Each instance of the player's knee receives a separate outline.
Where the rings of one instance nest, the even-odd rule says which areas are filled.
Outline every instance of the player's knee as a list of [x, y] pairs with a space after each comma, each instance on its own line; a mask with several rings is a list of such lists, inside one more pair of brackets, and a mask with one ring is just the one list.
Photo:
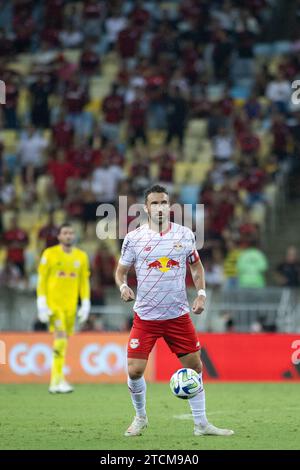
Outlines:
[[144, 368], [137, 364], [128, 364], [128, 374], [131, 380], [136, 380], [142, 377], [144, 373]]
[[131, 368], [133, 369], [128, 369], [128, 374], [131, 380], [136, 380], [142, 377], [144, 372], [143, 370], [138, 368], [137, 369]]
[[147, 360], [142, 359], [128, 358], [128, 375], [132, 380], [136, 380], [142, 377], [144, 373], [147, 364]]

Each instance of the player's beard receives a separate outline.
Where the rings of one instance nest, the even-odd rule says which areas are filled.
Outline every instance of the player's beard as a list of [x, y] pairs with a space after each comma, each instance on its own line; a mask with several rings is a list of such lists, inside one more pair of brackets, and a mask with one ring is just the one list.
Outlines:
[[163, 224], [166, 219], [166, 216], [165, 218], [162, 212], [159, 212], [158, 214], [159, 228], [161, 229]]
[[161, 229], [166, 225], [169, 223], [169, 213], [167, 213], [167, 214], [162, 211], [159, 211], [158, 213], [149, 217], [149, 221], [150, 225], [154, 225], [158, 227], [160, 231], [162, 231]]

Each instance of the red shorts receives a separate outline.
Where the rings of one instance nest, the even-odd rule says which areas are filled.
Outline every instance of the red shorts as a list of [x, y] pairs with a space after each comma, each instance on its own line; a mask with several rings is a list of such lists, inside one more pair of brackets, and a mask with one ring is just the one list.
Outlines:
[[133, 324], [130, 334], [127, 352], [129, 358], [147, 359], [158, 338], [163, 337], [172, 352], [178, 355], [178, 356], [195, 352], [200, 350], [200, 343], [195, 329], [189, 314], [185, 314], [177, 318], [165, 320], [142, 320], [135, 312]]

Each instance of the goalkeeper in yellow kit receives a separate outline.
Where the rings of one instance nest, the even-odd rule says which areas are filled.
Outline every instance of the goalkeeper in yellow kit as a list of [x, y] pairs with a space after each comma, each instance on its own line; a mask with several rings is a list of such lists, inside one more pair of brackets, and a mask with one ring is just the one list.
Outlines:
[[38, 269], [37, 302], [38, 317], [41, 322], [49, 322], [49, 330], [54, 333], [54, 340], [51, 379], [49, 393], [68, 393], [73, 391], [73, 387], [65, 381], [63, 371], [65, 360], [68, 336], [73, 334], [79, 295], [81, 300], [81, 306], [78, 311], [79, 322], [82, 323], [87, 320], [90, 312], [90, 299], [89, 264], [88, 257], [85, 252], [73, 246], [75, 235], [72, 226], [66, 223], [60, 227], [58, 235], [59, 245], [48, 248], [43, 252]]

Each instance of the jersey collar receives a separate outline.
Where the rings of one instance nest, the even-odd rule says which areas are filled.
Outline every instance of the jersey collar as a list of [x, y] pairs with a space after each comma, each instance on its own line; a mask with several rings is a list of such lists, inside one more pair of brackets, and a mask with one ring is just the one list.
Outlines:
[[170, 231], [172, 227], [172, 223], [170, 221], [169, 224], [167, 228], [163, 231], [161, 232], [157, 232], [151, 229], [148, 222], [148, 229], [153, 232], [156, 232], [154, 233], [161, 235], [159, 236], [164, 236], [166, 234]]

